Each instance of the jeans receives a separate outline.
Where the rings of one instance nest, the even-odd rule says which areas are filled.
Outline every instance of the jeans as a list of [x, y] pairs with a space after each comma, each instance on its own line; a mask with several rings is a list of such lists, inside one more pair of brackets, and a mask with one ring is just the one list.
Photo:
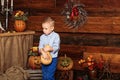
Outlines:
[[57, 64], [57, 58], [53, 58], [52, 61], [52, 63], [48, 65], [43, 65], [42, 63], [42, 80], [55, 80], [55, 79], [54, 75], [56, 70]]

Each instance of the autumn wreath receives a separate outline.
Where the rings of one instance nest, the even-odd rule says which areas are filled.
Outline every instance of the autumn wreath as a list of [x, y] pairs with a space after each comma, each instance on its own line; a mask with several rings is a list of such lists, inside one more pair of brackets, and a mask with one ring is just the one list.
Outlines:
[[70, 27], [71, 28], [77, 28], [85, 23], [87, 19], [87, 12], [83, 9], [84, 5], [79, 3], [77, 3], [71, 0], [67, 0], [65, 6], [65, 7], [62, 12], [63, 13], [61, 14], [65, 16], [65, 21], [66, 25]]

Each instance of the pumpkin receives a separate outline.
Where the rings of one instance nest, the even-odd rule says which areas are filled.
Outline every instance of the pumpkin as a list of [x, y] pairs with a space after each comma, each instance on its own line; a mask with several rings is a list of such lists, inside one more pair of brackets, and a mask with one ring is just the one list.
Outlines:
[[69, 56], [68, 58], [65, 54], [65, 57], [59, 57], [58, 60], [57, 69], [60, 70], [68, 70], [72, 69], [73, 65], [73, 61]]
[[41, 68], [41, 57], [39, 56], [30, 56], [28, 60], [28, 64], [30, 68], [35, 69]]
[[[52, 60], [52, 57], [49, 50], [47, 51], [43, 51], [45, 50], [41, 49], [41, 62], [42, 64], [47, 65], [51, 64]], [[49, 44], [48, 44], [43, 47], [49, 49], [51, 48]], [[46, 58], [44, 55], [45, 53], [47, 56]]]
[[25, 30], [26, 29], [26, 25], [25, 21], [21, 20], [15, 20], [14, 27], [17, 32], [21, 32]]

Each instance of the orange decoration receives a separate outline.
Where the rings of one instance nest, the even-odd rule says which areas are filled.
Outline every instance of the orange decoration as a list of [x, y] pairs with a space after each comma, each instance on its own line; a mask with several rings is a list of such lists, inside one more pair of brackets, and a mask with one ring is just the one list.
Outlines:
[[31, 67], [33, 69], [37, 69], [41, 67], [40, 65], [41, 63], [41, 57], [39, 56], [30, 56], [28, 62], [29, 67]]
[[21, 20], [15, 20], [14, 27], [17, 32], [21, 32], [25, 30], [26, 29], [26, 25], [25, 21]]
[[71, 70], [73, 67], [73, 61], [70, 57], [64, 56], [66, 57], [59, 57], [58, 60], [57, 69], [60, 70]]

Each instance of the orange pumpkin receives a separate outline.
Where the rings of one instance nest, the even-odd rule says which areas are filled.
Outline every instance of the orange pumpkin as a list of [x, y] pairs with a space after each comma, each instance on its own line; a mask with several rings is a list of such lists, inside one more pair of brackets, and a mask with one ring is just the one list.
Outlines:
[[69, 57], [65, 57], [67, 56], [63, 57], [59, 57], [58, 60], [57, 69], [60, 70], [68, 70], [72, 69], [73, 65], [73, 60]]
[[30, 68], [35, 69], [41, 68], [41, 57], [39, 56], [30, 56], [28, 60], [28, 64]]
[[14, 27], [17, 32], [21, 32], [25, 30], [26, 29], [26, 25], [25, 21], [21, 20], [15, 20]]

